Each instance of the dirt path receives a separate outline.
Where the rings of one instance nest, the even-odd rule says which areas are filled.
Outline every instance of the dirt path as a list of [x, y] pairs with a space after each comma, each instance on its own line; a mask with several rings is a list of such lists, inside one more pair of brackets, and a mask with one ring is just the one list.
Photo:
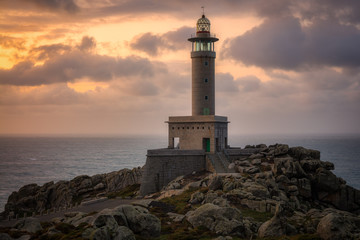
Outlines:
[[[37, 218], [41, 221], [49, 221], [54, 218], [57, 217], [61, 217], [65, 214], [63, 213], [72, 212], [83, 212], [87, 213], [94, 212], [94, 211], [98, 212], [106, 208], [113, 208], [120, 205], [129, 204], [138, 200], [139, 199], [125, 199], [118, 198], [114, 199], [107, 199], [103, 201], [91, 203], [84, 204], [70, 209], [64, 210], [59, 211], [55, 213], [51, 213], [46, 215], [40, 216], [35, 216], [35, 218]], [[0, 221], [0, 227], [9, 227], [14, 225], [18, 220], [12, 220], [10, 221], [6, 220], [4, 221]]]

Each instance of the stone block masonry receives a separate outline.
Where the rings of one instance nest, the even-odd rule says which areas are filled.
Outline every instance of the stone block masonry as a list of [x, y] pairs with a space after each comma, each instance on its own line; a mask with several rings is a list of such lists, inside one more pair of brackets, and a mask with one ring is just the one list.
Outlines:
[[145, 166], [143, 167], [143, 171], [140, 190], [140, 194], [144, 196], [151, 193], [158, 192], [172, 180], [179, 176], [184, 175], [190, 174], [195, 171], [201, 171], [206, 169], [205, 150], [191, 150], [169, 149], [156, 149], [154, 150], [148, 150], [147, 154], [147, 158]]

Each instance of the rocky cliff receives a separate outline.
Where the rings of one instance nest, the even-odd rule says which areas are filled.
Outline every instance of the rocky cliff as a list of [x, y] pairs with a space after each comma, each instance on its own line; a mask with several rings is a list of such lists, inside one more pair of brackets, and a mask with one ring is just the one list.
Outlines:
[[16, 192], [14, 192], [9, 196], [7, 204], [5, 206], [5, 210], [2, 214], [3, 217], [10, 215], [16, 216], [17, 214], [22, 215], [26, 212], [29, 217], [33, 212], [40, 213], [48, 209], [52, 209], [65, 208], [90, 198], [98, 197], [106, 195], [108, 193], [115, 192], [128, 186], [136, 184], [140, 184], [141, 176], [141, 168], [135, 168], [131, 170], [125, 169], [109, 173], [90, 176], [85, 175], [79, 176], [69, 181], [49, 182], [41, 186], [34, 184], [25, 185]]
[[[172, 181], [159, 192], [148, 196], [129, 205], [121, 205], [113, 209], [107, 209], [94, 213], [70, 212], [47, 223], [41, 223], [35, 219], [21, 220], [11, 228], [0, 229], [2, 239], [12, 239], [20, 236], [35, 239], [39, 238], [66, 239], [73, 238], [96, 239], [251, 239], [316, 239], [332, 240], [349, 239], [360, 239], [360, 191], [347, 185], [344, 180], [334, 175], [331, 171], [335, 167], [331, 162], [320, 161], [320, 152], [300, 147], [290, 148], [282, 143], [270, 146], [258, 145], [251, 155], [238, 157], [229, 165], [236, 173], [213, 174], [208, 172], [195, 172], [186, 176], [180, 176]], [[117, 175], [124, 171], [122, 176], [112, 184], [94, 179], [107, 179], [108, 174], [76, 178], [66, 183], [66, 191], [59, 190], [59, 198], [74, 200], [78, 198], [97, 193], [97, 186], [102, 183], [101, 191], [115, 190], [134, 182], [138, 183], [140, 168], [111, 173]], [[27, 199], [41, 199], [42, 188], [49, 189], [44, 186], [29, 185], [10, 196], [7, 208], [12, 212], [17, 208], [26, 206], [33, 201]], [[48, 201], [59, 203], [56, 197], [47, 197]], [[70, 191], [72, 197], [65, 198]]]

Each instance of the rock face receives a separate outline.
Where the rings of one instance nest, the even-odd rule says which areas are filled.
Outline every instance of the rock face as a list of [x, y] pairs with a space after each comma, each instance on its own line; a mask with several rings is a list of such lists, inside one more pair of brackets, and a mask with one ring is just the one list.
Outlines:
[[141, 176], [141, 168], [135, 168], [131, 170], [125, 169], [105, 174], [99, 174], [91, 177], [85, 175], [76, 177], [70, 181], [49, 182], [41, 186], [34, 184], [25, 185], [16, 192], [14, 192], [9, 196], [7, 204], [5, 206], [5, 210], [1, 215], [6, 216], [11, 212], [14, 214], [30, 213], [35, 212], [39, 213], [45, 210], [50, 209], [69, 206], [77, 202], [78, 203], [83, 199], [99, 194], [117, 191], [127, 186], [135, 184], [140, 184]]
[[[264, 149], [260, 152], [247, 157], [236, 160], [234, 168], [243, 174], [247, 174], [247, 178], [244, 183], [252, 186], [245, 191], [252, 195], [255, 199], [247, 197], [248, 201], [244, 200], [241, 201], [251, 208], [255, 206], [259, 209], [261, 204], [266, 205], [271, 204], [274, 212], [275, 206], [270, 200], [281, 200], [287, 202], [296, 210], [304, 209], [309, 210], [312, 203], [318, 201], [326, 207], [326, 203], [340, 210], [360, 212], [360, 191], [346, 185], [346, 182], [332, 173], [334, 167], [333, 163], [321, 161], [319, 151], [297, 147], [290, 148], [286, 145], [282, 144], [276, 144]], [[252, 170], [260, 166], [261, 172]], [[254, 187], [259, 190], [253, 192]], [[265, 200], [266, 203], [258, 203]], [[260, 191], [261, 187], [265, 190]]]
[[242, 237], [244, 236], [244, 226], [242, 217], [241, 213], [238, 209], [229, 207], [220, 207], [211, 203], [207, 203], [198, 208], [194, 211], [191, 211], [186, 214], [186, 219], [195, 227], [204, 226], [210, 230], [218, 234], [225, 235], [234, 235]]
[[328, 214], [322, 218], [318, 224], [317, 228], [317, 232], [320, 237], [325, 240], [331, 240], [354, 239], [360, 239], [360, 221], [359, 217], [353, 215], [347, 212], [337, 211], [339, 212], [333, 212]]
[[35, 218], [26, 218], [21, 220], [16, 223], [15, 228], [20, 230], [23, 231], [31, 233], [35, 233], [38, 231], [42, 230], [42, 227], [39, 220]]
[[[82, 236], [88, 239], [135, 239], [134, 233], [146, 237], [155, 237], [160, 234], [161, 226], [160, 220], [155, 216], [149, 213], [147, 209], [139, 206], [125, 205], [121, 205], [113, 209], [105, 209], [88, 219], [85, 217], [78, 219], [77, 222], [84, 222], [89, 223], [94, 227]], [[74, 217], [78, 216], [87, 216], [80, 213], [76, 213], [75, 216], [69, 219], [64, 219], [65, 222], [73, 222]]]

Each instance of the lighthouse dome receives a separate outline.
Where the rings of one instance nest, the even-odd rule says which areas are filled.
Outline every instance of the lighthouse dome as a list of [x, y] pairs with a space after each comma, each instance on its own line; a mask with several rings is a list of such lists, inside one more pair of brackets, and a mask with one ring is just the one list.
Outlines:
[[196, 29], [198, 34], [199, 33], [210, 33], [210, 23], [209, 19], [204, 16], [206, 15], [202, 15], [202, 17], [198, 19]]

